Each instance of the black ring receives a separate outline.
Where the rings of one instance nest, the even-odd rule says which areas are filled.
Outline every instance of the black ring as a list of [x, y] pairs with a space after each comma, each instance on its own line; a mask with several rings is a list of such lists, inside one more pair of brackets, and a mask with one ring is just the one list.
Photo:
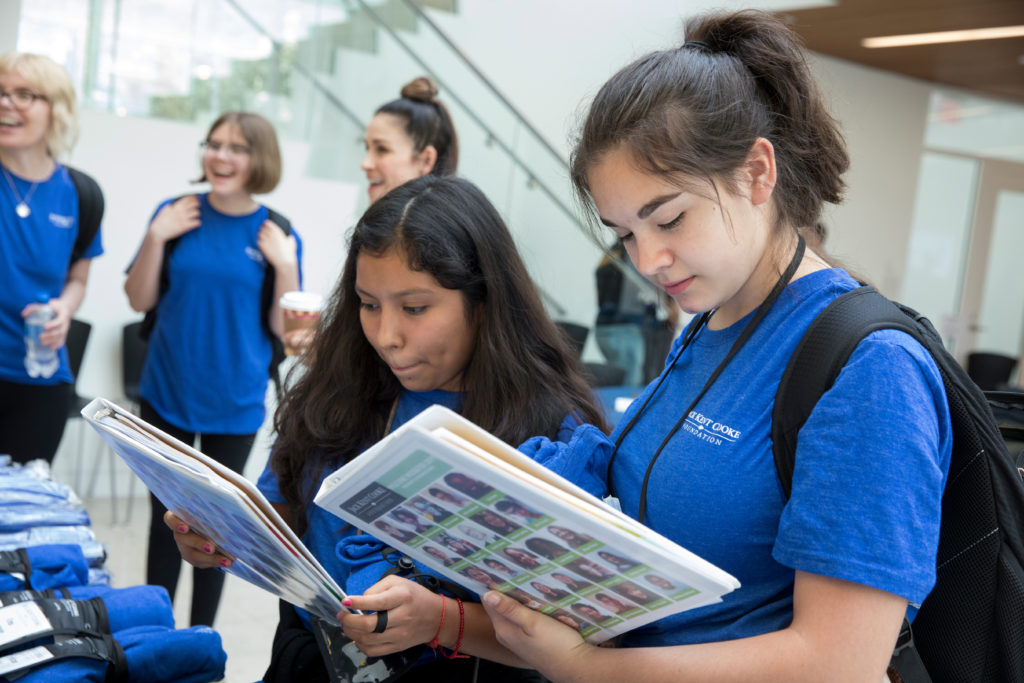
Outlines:
[[372, 632], [377, 634], [382, 633], [386, 630], [388, 622], [388, 615], [387, 610], [379, 610], [376, 614], [377, 618], [377, 622]]

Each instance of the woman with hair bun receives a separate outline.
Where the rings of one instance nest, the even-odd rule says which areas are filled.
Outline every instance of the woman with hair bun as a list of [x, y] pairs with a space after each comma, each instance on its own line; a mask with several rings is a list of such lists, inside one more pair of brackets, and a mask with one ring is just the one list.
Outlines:
[[371, 203], [399, 185], [424, 175], [454, 175], [457, 169], [459, 149], [457, 135], [448, 109], [438, 98], [437, 84], [429, 77], [417, 77], [401, 88], [400, 97], [379, 107], [367, 127], [365, 135], [366, 152], [361, 164], [369, 183], [368, 191]]
[[[74, 383], [65, 346], [71, 320], [83, 300], [92, 259], [103, 253], [99, 227], [103, 206], [102, 194], [93, 179], [59, 162], [60, 156], [71, 149], [77, 138], [77, 100], [71, 81], [61, 66], [41, 55], [11, 52], [0, 57], [0, 192], [0, 312], [0, 454], [9, 454], [15, 463], [41, 459], [52, 462], [64, 431]], [[48, 374], [32, 374], [26, 366], [25, 319], [40, 306], [39, 297], [46, 296], [55, 315], [44, 327], [38, 341], [58, 352], [59, 364]], [[86, 183], [93, 207], [99, 211], [91, 228], [82, 220], [81, 210], [87, 207], [76, 183]]]
[[849, 162], [842, 137], [820, 94], [797, 36], [776, 17], [760, 11], [703, 14], [687, 22], [684, 44], [643, 56], [614, 75], [599, 91], [589, 109], [571, 161], [571, 178], [596, 230], [615, 233], [638, 271], [695, 317], [673, 347], [661, 375], [633, 402], [609, 438], [583, 425], [568, 445], [537, 439], [526, 451], [596, 495], [615, 494], [626, 513], [735, 576], [742, 585], [718, 603], [676, 614], [626, 633], [617, 648], [595, 648], [561, 623], [492, 591], [483, 598], [498, 640], [553, 681], [623, 681], [641, 676], [648, 681], [883, 681], [904, 617], [911, 619], [935, 583], [941, 501], [951, 453], [952, 431], [942, 379], [928, 350], [902, 331], [880, 330], [865, 336], [800, 431], [790, 498], [784, 496], [775, 465], [770, 434], [775, 393], [787, 363], [812, 320], [833, 300], [859, 286], [845, 270], [834, 267], [802, 237], [818, 223], [824, 202], [839, 203]]
[[[380, 106], [367, 126], [364, 141], [366, 151], [360, 165], [367, 178], [369, 200], [372, 204], [389, 191], [407, 182], [426, 175], [446, 176], [456, 174], [459, 153], [457, 133], [447, 108], [438, 98], [438, 87], [432, 79], [421, 75], [402, 87], [400, 97]], [[295, 349], [310, 348], [315, 330], [307, 329], [292, 330], [285, 337], [286, 346]]]

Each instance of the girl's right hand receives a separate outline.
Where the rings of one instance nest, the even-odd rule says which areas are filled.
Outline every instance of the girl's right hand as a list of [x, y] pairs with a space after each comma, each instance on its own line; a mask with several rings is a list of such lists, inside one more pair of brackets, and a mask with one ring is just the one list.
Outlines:
[[198, 195], [187, 195], [163, 207], [152, 221], [149, 229], [151, 234], [163, 242], [169, 241], [200, 226], [200, 207]]
[[219, 552], [215, 544], [210, 540], [190, 530], [187, 523], [170, 511], [166, 511], [163, 518], [165, 523], [171, 530], [176, 544], [183, 559], [190, 564], [199, 568], [229, 568], [233, 562], [231, 558]]

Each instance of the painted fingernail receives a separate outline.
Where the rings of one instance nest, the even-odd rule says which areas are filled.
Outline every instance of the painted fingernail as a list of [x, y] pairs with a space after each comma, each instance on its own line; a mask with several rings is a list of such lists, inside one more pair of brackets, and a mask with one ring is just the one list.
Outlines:
[[179, 533], [184, 533], [187, 531], [187, 527], [183, 524], [179, 524], [178, 529]]
[[342, 600], [342, 604], [347, 607], [350, 607], [352, 603], [351, 599], [347, 598], [346, 598]]
[[203, 545], [203, 550], [207, 553], [212, 553], [212, 549], [210, 545], [208, 544]]
[[221, 559], [220, 562], [221, 566], [227, 568], [229, 565], [229, 561], [225, 558], [226, 559]]

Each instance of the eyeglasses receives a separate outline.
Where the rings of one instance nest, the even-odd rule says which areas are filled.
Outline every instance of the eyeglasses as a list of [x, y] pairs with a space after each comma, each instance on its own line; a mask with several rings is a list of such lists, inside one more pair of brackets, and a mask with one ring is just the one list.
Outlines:
[[48, 100], [45, 95], [21, 88], [9, 91], [0, 88], [0, 101], [7, 97], [14, 108], [20, 111], [26, 110], [37, 100]]
[[233, 144], [225, 145], [219, 142], [208, 140], [200, 142], [200, 148], [206, 153], [213, 155], [218, 154], [222, 148], [226, 150], [229, 156], [235, 157], [248, 156], [251, 154], [251, 148], [245, 145]]

